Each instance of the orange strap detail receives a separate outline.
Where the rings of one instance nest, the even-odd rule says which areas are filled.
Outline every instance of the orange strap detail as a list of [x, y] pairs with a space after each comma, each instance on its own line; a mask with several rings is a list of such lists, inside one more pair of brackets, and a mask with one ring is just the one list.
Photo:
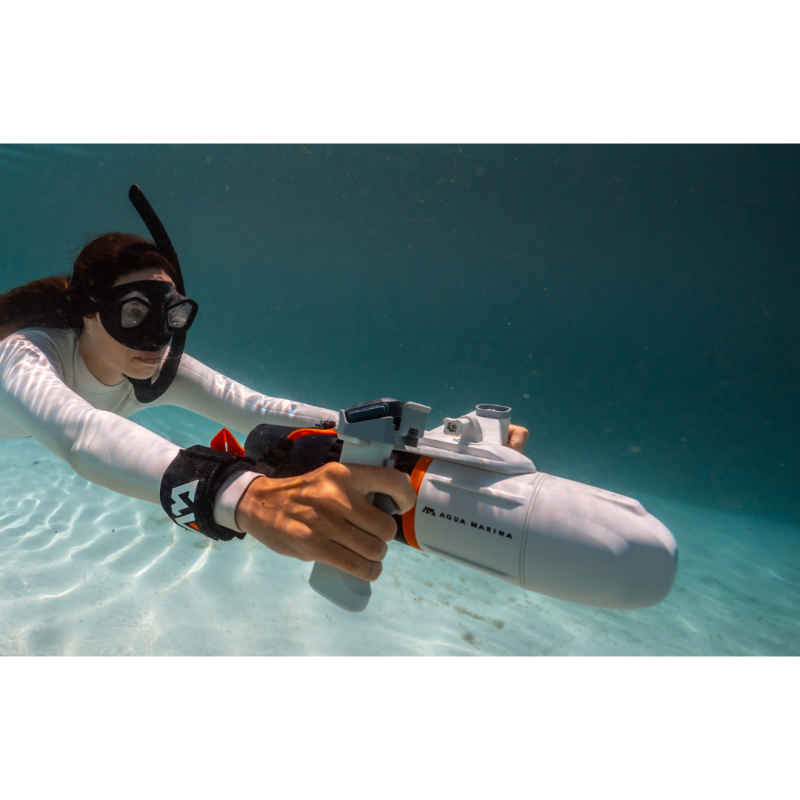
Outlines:
[[[417, 542], [415, 530], [415, 515], [416, 505], [402, 515], [403, 533], [408, 544], [417, 549], [421, 549]], [[431, 457], [421, 457], [412, 471], [410, 478], [411, 485], [415, 493], [418, 495], [421, 484], [427, 470], [434, 459]]]
[[304, 428], [297, 429], [290, 433], [287, 438], [292, 441], [294, 441], [305, 436], [316, 434], [336, 435], [336, 431], [332, 429]]
[[211, 441], [210, 446], [212, 449], [232, 454], [241, 457], [245, 457], [245, 450], [238, 442], [231, 432], [224, 427]]

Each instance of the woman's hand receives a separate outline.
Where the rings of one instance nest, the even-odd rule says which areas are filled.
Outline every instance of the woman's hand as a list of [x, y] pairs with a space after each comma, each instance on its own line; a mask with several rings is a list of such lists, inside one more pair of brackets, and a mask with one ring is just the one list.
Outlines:
[[507, 446], [521, 453], [523, 452], [525, 444], [529, 437], [529, 431], [523, 427], [509, 424], [509, 436], [506, 445]]
[[313, 471], [296, 477], [280, 479], [261, 478], [253, 481], [243, 496], [236, 510], [236, 521], [239, 527], [277, 553], [306, 561], [322, 561], [364, 580], [375, 581], [381, 573], [382, 561], [388, 550], [387, 544], [396, 534], [396, 523], [392, 517], [372, 505], [367, 498], [370, 493], [379, 492], [391, 495], [401, 514], [415, 506], [416, 500], [408, 475], [392, 469], [336, 462], [325, 465]]

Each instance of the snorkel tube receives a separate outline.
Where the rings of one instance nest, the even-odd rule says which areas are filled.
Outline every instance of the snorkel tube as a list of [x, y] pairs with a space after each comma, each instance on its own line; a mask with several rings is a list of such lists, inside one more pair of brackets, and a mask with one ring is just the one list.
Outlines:
[[[173, 335], [168, 354], [162, 365], [158, 379], [154, 383], [149, 379], [137, 379], [125, 376], [133, 386], [136, 399], [143, 404], [150, 403], [161, 397], [167, 390], [176, 376], [185, 347], [186, 331], [180, 331]], [[176, 289], [182, 296], [185, 292], [181, 268], [177, 254], [162, 223], [139, 187], [134, 184], [129, 189], [129, 199], [148, 229], [160, 254], [173, 265], [176, 273]]]

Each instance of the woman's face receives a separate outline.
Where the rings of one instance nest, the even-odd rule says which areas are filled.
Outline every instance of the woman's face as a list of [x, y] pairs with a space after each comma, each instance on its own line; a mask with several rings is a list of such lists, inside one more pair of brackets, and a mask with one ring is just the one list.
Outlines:
[[[84, 319], [84, 330], [81, 336], [81, 352], [87, 366], [100, 381], [108, 385], [115, 385], [125, 379], [125, 376], [138, 379], [152, 378], [163, 360], [167, 345], [158, 351], [138, 351], [125, 346], [109, 335], [103, 326], [99, 313]], [[172, 283], [171, 278], [162, 270], [154, 268], [145, 268], [121, 277], [114, 283], [114, 287], [135, 281], [152, 280], [161, 280]]]

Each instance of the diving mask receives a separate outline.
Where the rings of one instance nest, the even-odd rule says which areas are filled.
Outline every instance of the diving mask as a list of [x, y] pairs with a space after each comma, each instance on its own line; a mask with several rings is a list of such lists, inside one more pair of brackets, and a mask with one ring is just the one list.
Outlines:
[[127, 347], [141, 351], [158, 351], [169, 344], [174, 334], [188, 331], [199, 308], [196, 302], [180, 294], [170, 282], [158, 280], [145, 280], [132, 282], [113, 287], [107, 294], [107, 298], [100, 308], [100, 317], [106, 331], [116, 340]]

